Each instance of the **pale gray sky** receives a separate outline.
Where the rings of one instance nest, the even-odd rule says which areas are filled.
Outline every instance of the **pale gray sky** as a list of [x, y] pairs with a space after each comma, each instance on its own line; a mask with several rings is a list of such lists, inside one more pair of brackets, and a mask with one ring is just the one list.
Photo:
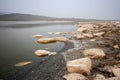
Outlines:
[[84, 18], [88, 18], [93, 19], [91, 18], [98, 19], [119, 19], [120, 21], [120, 0], [0, 0], [0, 11], [12, 12], [17, 13], [22, 13], [33, 14], [49, 16], [54, 17], [69, 17]]

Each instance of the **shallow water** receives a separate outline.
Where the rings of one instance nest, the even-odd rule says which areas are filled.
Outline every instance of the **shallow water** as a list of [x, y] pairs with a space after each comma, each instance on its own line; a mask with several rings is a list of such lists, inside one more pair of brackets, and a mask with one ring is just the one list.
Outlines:
[[[35, 41], [38, 39], [33, 38], [33, 35], [37, 34], [41, 34], [45, 37], [49, 37], [60, 36], [58, 35], [48, 35], [47, 32], [69, 32], [77, 30], [75, 26], [70, 24], [66, 25], [61, 24], [57, 24], [57, 25], [35, 26], [23, 28], [4, 28], [0, 28], [0, 78], [1, 78], [5, 75], [13, 73], [17, 68], [14, 67], [14, 63], [15, 64], [19, 62], [26, 61], [34, 61], [39, 59], [40, 58], [36, 56], [35, 57], [34, 52], [39, 49], [43, 49], [50, 48], [49, 51], [55, 52], [59, 51], [63, 48], [64, 44], [64, 43], [59, 42], [50, 44], [39, 44]], [[70, 37], [70, 35], [65, 36], [68, 37]], [[17, 25], [15, 26], [17, 27]]]

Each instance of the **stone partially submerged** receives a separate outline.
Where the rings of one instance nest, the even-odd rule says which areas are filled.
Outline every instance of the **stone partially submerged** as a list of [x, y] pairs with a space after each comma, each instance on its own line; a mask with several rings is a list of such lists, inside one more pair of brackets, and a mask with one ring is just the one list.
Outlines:
[[52, 32], [46, 32], [50, 35], [54, 33]]
[[33, 36], [35, 38], [42, 38], [44, 36], [39, 34], [38, 34]]
[[39, 43], [45, 44], [52, 43], [53, 43], [57, 41], [62, 42], [67, 42], [69, 40], [65, 37], [55, 37], [51, 38], [43, 38], [36, 41]]
[[46, 50], [37, 50], [36, 52], [35, 50], [35, 55], [39, 57], [42, 57], [50, 55], [55, 55], [56, 53], [55, 52], [51, 52]]
[[51, 38], [43, 38], [36, 41], [39, 43], [46, 44], [51, 43], [55, 43], [57, 41], [55, 39]]
[[14, 65], [16, 67], [20, 67], [33, 63], [30, 61], [26, 61], [28, 62], [20, 62]]
[[90, 48], [92, 49], [88, 49], [83, 51], [83, 55], [86, 57], [89, 57], [94, 59], [98, 59], [104, 57], [106, 55], [102, 49], [96, 48]]
[[58, 34], [58, 35], [63, 33], [61, 32], [56, 32], [53, 34]]
[[62, 77], [65, 78], [67, 80], [88, 80], [86, 77], [81, 74], [75, 73], [69, 73], [71, 74], [67, 74]]
[[91, 66], [92, 66], [92, 62], [90, 58], [79, 58], [81, 59], [71, 60], [73, 61], [68, 61], [66, 67], [67, 67], [67, 71], [71, 73], [75, 73], [86, 74], [90, 74]]
[[54, 37], [53, 39], [56, 41], [63, 42], [67, 42], [69, 40], [65, 37]]

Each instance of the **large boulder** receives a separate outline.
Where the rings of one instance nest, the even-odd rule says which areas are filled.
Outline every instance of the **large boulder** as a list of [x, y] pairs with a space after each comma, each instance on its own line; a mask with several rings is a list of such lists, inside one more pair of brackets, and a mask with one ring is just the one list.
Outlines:
[[62, 77], [65, 78], [67, 80], [88, 80], [88, 78], [87, 78], [81, 74], [75, 73], [69, 73], [71, 74], [67, 74]]
[[36, 41], [39, 43], [45, 44], [52, 43], [56, 42], [56, 40], [52, 38], [43, 38]]
[[93, 48], [85, 50], [84, 49], [83, 54], [86, 58], [87, 57], [95, 59], [98, 59], [104, 57], [106, 55], [104, 51], [102, 49], [96, 48]]
[[86, 74], [90, 74], [91, 66], [92, 66], [92, 62], [90, 58], [79, 58], [81, 59], [71, 60], [73, 61], [68, 61], [66, 67], [67, 65], [67, 71], [71, 73], [75, 73]]

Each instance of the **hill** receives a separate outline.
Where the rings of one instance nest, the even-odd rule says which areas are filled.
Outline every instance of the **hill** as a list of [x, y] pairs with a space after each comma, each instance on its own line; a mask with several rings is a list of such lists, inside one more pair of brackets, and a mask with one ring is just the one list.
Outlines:
[[99, 21], [101, 20], [90, 19], [86, 19], [72, 18], [59, 18], [53, 17], [43, 16], [28, 14], [14, 13], [10, 13], [12, 14], [4, 14], [0, 15], [0, 21], [59, 21], [57, 20], [62, 21], [79, 21], [77, 22], [82, 21]]
[[32, 21], [45, 20], [52, 20], [55, 19], [51, 17], [41, 16], [35, 15], [27, 14], [13, 13], [9, 14], [0, 15], [0, 21]]

